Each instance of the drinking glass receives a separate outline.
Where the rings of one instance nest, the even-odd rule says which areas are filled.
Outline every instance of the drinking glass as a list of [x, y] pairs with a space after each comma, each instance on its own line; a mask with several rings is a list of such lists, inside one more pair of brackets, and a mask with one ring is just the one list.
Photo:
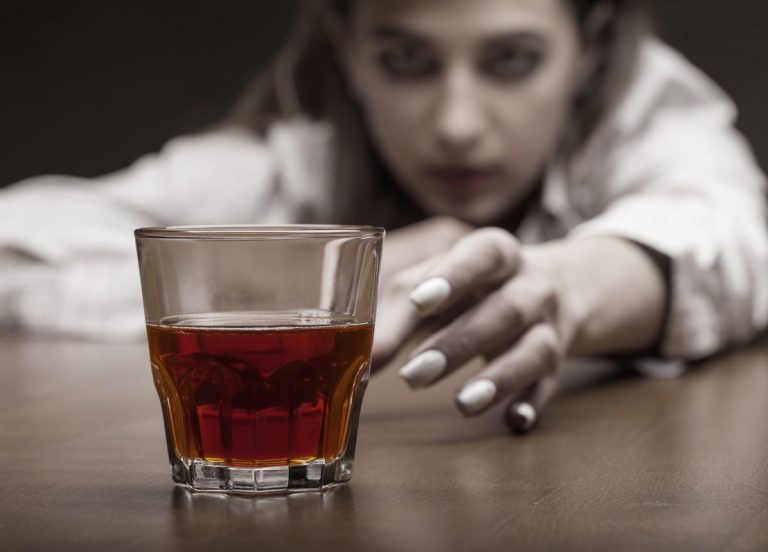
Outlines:
[[363, 396], [369, 377], [378, 274], [384, 230], [372, 226], [211, 226], [147, 228], [135, 230], [152, 374], [161, 404], [173, 480], [196, 491], [255, 494], [315, 490], [348, 481], [352, 475], [358, 420]]

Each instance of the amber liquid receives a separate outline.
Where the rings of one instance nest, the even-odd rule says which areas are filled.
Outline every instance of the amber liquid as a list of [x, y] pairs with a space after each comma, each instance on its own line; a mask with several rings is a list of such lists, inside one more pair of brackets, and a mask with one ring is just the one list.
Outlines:
[[177, 456], [183, 460], [201, 459], [206, 462], [233, 466], [256, 467], [297, 464], [319, 460], [331, 461], [342, 453], [347, 441], [353, 396], [369, 363], [373, 331], [370, 324], [353, 324], [282, 327], [247, 327], [231, 328], [161, 325], [147, 325], [154, 382], [161, 400], [169, 438]]

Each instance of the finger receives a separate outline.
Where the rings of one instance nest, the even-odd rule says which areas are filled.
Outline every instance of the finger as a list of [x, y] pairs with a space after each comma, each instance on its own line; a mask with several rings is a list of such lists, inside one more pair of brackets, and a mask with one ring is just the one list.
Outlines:
[[536, 383], [521, 396], [511, 401], [506, 410], [504, 416], [505, 422], [512, 432], [519, 435], [527, 434], [535, 425], [539, 418], [540, 414], [556, 394], [559, 386], [557, 377], [550, 376]]
[[376, 319], [372, 356], [372, 368], [374, 372], [385, 365], [398, 351], [404, 342], [411, 334], [421, 321], [422, 317], [415, 305], [408, 299], [407, 294], [412, 288], [414, 282], [419, 280], [438, 261], [439, 257], [431, 258], [399, 272], [380, 285], [380, 297]]
[[[385, 241], [380, 273], [380, 281], [386, 281], [397, 273], [436, 255], [444, 253], [462, 237], [468, 234], [473, 230], [471, 226], [447, 216], [437, 216], [422, 220], [413, 224], [388, 232]], [[419, 243], [419, 248], [413, 245]]]
[[411, 360], [401, 368], [400, 374], [411, 387], [423, 387], [434, 383], [462, 366], [477, 355], [484, 354], [488, 358], [496, 357], [498, 351], [505, 350], [529, 327], [549, 317], [554, 309], [555, 295], [552, 288], [540, 282], [514, 278], [502, 287], [438, 332], [417, 348]]
[[418, 323], [421, 317], [414, 305], [402, 297], [380, 305], [376, 321], [372, 351], [372, 371], [375, 372], [387, 364], [394, 356]]
[[520, 263], [519, 246], [517, 240], [507, 231], [497, 228], [483, 228], [468, 235], [457, 242], [440, 261], [427, 272], [421, 282], [410, 294], [410, 299], [423, 314], [432, 314], [443, 310], [469, 294], [481, 292], [509, 279], [517, 270]]
[[517, 396], [524, 392], [528, 387], [540, 380], [553, 375], [561, 361], [562, 355], [556, 333], [552, 325], [547, 323], [541, 323], [534, 326], [521, 337], [511, 350], [496, 359], [478, 375], [465, 384], [456, 397], [457, 408], [466, 416], [480, 414], [506, 397]]

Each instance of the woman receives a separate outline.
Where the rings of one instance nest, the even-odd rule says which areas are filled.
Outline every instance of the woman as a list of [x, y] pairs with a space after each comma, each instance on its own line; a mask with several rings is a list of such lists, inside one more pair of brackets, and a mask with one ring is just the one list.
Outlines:
[[555, 393], [566, 355], [631, 355], [635, 357], [699, 358], [747, 339], [766, 323], [768, 290], [763, 272], [768, 254], [764, 218], [763, 179], [741, 137], [733, 130], [734, 108], [721, 91], [673, 51], [645, 35], [638, 6], [631, 0], [353, 0], [308, 2], [293, 35], [269, 72], [249, 91], [231, 123], [212, 133], [173, 141], [159, 155], [144, 158], [127, 170], [89, 184], [58, 178], [28, 182], [4, 193], [1, 202], [5, 320], [29, 331], [113, 337], [140, 331], [141, 321], [130, 229], [147, 225], [258, 222], [354, 222], [383, 224], [394, 230], [387, 241], [374, 354], [379, 365], [388, 361], [414, 331], [428, 334], [399, 372], [413, 388], [428, 386], [481, 355], [487, 364], [468, 378], [456, 395], [457, 407], [472, 416], [507, 400], [506, 419], [514, 431], [527, 431]]

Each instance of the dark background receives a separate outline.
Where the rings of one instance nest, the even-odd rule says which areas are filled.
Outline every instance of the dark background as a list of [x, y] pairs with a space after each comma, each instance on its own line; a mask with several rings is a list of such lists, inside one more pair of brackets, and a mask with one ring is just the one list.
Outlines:
[[[34, 0], [0, 10], [0, 187], [35, 174], [54, 173], [94, 176], [123, 167], [143, 153], [158, 149], [168, 138], [205, 127], [220, 117], [256, 71], [262, 67], [288, 29], [296, 0], [251, 0], [171, 3], [154, 0], [83, 0], [67, 2], [38, 2]], [[763, 61], [768, 39], [764, 30], [768, 8], [767, 0], [652, 0], [658, 32], [719, 82], [735, 99], [741, 110], [740, 125], [752, 142], [764, 167], [768, 165], [768, 110], [763, 109], [764, 98], [768, 98], [768, 64]]]

